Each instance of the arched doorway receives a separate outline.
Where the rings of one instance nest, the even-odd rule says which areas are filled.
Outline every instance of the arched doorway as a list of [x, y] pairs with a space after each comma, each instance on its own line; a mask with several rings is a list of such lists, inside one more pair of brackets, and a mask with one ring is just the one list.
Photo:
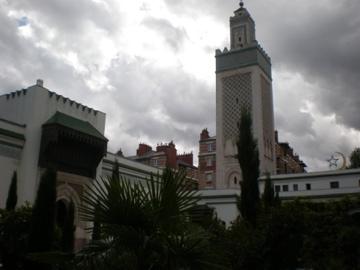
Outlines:
[[75, 236], [75, 250], [79, 250], [82, 246], [83, 247], [89, 237], [85, 229], [88, 225], [83, 221], [80, 220], [79, 215], [79, 208], [81, 204], [80, 197], [77, 191], [69, 184], [66, 182], [57, 187], [57, 202], [56, 206], [57, 210], [56, 222], [60, 229], [61, 225], [65, 218], [69, 213], [69, 208], [71, 204], [74, 208], [74, 214]]
[[63, 199], [56, 201], [56, 224], [59, 228], [63, 228], [66, 220], [66, 218], [68, 214], [68, 202]]

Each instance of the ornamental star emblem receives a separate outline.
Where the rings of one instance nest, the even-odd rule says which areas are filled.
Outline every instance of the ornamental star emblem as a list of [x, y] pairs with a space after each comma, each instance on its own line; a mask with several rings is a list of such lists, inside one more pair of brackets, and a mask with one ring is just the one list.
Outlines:
[[332, 168], [337, 168], [338, 166], [337, 162], [339, 161], [339, 158], [335, 158], [335, 156], [333, 155], [329, 158], [331, 159], [326, 160], [329, 162], [329, 167]]

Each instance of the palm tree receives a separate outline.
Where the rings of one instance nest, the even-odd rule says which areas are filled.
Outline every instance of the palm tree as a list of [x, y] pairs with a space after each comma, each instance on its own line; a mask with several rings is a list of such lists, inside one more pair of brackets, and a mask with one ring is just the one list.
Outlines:
[[101, 223], [100, 240], [94, 240], [77, 255], [75, 265], [79, 269], [143, 269], [220, 269], [211, 263], [208, 240], [205, 231], [191, 223], [188, 214], [189, 210], [194, 207], [200, 198], [195, 191], [188, 188], [185, 172], [181, 171], [175, 172], [166, 168], [161, 176], [153, 177], [144, 182], [136, 182], [120, 177], [114, 181], [112, 177], [100, 179], [90, 186], [85, 193], [81, 210], [81, 215], [84, 221]]

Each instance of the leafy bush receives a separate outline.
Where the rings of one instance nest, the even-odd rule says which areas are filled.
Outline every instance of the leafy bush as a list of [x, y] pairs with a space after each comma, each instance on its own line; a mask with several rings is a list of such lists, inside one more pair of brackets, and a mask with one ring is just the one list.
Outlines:
[[11, 211], [0, 209], [0, 257], [2, 261], [4, 269], [12, 269], [10, 270], [22, 269], [24, 262], [27, 250], [27, 244], [28, 240], [31, 216], [32, 209], [27, 203], [26, 205]]

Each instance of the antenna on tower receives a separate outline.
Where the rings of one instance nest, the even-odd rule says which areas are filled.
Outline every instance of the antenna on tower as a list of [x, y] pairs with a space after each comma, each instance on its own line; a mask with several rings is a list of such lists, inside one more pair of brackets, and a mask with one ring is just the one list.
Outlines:
[[242, 9], [244, 5], [243, 0], [240, 0], [240, 6]]

